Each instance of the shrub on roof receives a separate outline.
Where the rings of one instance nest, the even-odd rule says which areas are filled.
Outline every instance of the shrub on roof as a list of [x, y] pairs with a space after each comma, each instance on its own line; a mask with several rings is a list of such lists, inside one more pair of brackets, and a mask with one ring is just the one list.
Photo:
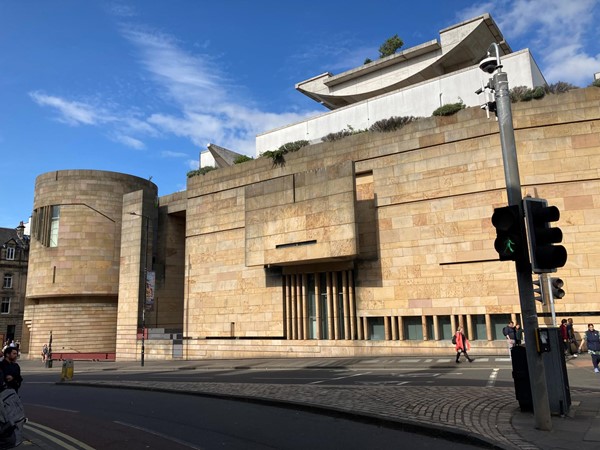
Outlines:
[[299, 140], [284, 144], [276, 150], [268, 151], [263, 152], [259, 157], [267, 157], [271, 158], [273, 162], [273, 166], [285, 166], [285, 160], [284, 155], [288, 153], [295, 152], [305, 146], [309, 145], [309, 142], [305, 140]]
[[235, 164], [239, 164], [255, 159], [246, 155], [240, 155], [236, 157], [233, 162]]
[[383, 119], [376, 122], [369, 128], [369, 131], [378, 132], [389, 132], [397, 130], [401, 128], [408, 123], [417, 120], [417, 118], [410, 116], [406, 116], [400, 117], [394, 116], [387, 119]]
[[353, 135], [362, 133], [368, 131], [368, 129], [363, 129], [355, 130], [351, 125], [347, 125], [347, 128], [337, 132], [331, 133], [320, 139], [324, 142], [330, 142], [339, 140], [345, 137]]
[[565, 93], [569, 91], [574, 89], [578, 89], [578, 87], [570, 83], [566, 82], [559, 81], [559, 82], [552, 84], [546, 86], [546, 91], [549, 93], [556, 94]]
[[591, 85], [591, 86], [600, 87], [600, 79], [598, 79], [594, 81]]
[[216, 169], [216, 167], [210, 166], [206, 166], [199, 169], [187, 172], [187, 177], [190, 178], [197, 175], [203, 175], [207, 173]]
[[432, 116], [449, 116], [454, 114], [462, 109], [466, 108], [464, 104], [461, 100], [461, 102], [448, 104], [443, 105], [433, 111]]

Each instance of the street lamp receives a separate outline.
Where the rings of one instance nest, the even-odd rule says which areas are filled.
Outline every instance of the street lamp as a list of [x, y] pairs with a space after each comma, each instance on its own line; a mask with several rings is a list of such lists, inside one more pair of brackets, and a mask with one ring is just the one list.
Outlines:
[[[509, 88], [507, 74], [503, 72], [500, 57], [500, 49], [498, 43], [492, 43], [488, 48], [486, 57], [480, 62], [479, 67], [483, 72], [493, 76], [485, 88], [494, 91], [495, 108], [498, 121], [507, 194], [509, 206], [518, 207], [520, 226], [524, 230], [523, 199], [521, 189]], [[552, 427], [550, 412], [548, 393], [542, 356], [536, 350], [536, 336], [538, 328], [538, 320], [533, 289], [533, 282], [529, 257], [522, 255], [516, 262], [516, 272], [522, 317], [524, 324], [526, 355], [531, 388], [535, 423], [536, 428], [546, 431], [550, 431]], [[479, 89], [475, 92], [479, 94], [483, 91]]]
[[[148, 270], [147, 267], [147, 259], [149, 231], [149, 225], [150, 219], [148, 216], [134, 212], [130, 212], [129, 214], [135, 216], [145, 219], [145, 245], [143, 255], [144, 279], [144, 284], [143, 293], [144, 291], [143, 301], [141, 301], [142, 315], [142, 330], [141, 353], [141, 365], [143, 368], [145, 361], [145, 312], [147, 291], [146, 287]], [[138, 303], [140, 303], [141, 297], [138, 290]]]

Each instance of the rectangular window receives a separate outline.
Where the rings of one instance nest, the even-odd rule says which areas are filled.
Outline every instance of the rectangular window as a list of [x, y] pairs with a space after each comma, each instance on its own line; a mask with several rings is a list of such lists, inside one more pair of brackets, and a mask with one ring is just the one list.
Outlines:
[[492, 339], [497, 340], [504, 340], [506, 339], [502, 332], [503, 328], [512, 320], [510, 314], [498, 314], [490, 316], [492, 332]]
[[426, 320], [427, 336], [429, 340], [434, 340], [435, 338], [435, 332], [434, 317], [432, 316], [426, 316]]
[[6, 259], [9, 260], [14, 260], [15, 258], [15, 248], [13, 247], [7, 247], [6, 250]]
[[328, 322], [329, 318], [328, 313], [327, 281], [326, 273], [319, 273], [320, 295], [319, 307], [320, 309], [320, 319], [321, 335], [322, 339], [329, 339], [328, 330]]
[[487, 331], [485, 319], [485, 315], [481, 315], [472, 315], [471, 317], [473, 325], [473, 340], [487, 340]]
[[9, 314], [10, 312], [10, 297], [2, 297], [2, 299], [0, 305], [0, 314]]
[[440, 340], [450, 340], [454, 334], [454, 330], [452, 329], [450, 316], [438, 316], [438, 324], [440, 335]]
[[406, 340], [423, 340], [423, 333], [422, 320], [421, 316], [415, 316], [411, 317], [403, 317], [404, 336]]
[[385, 340], [385, 332], [384, 317], [368, 317], [367, 319], [368, 335], [370, 340]]
[[52, 211], [50, 229], [50, 247], [57, 247], [58, 243], [58, 232], [59, 228], [60, 210], [60, 206], [52, 206]]
[[4, 275], [3, 288], [8, 289], [12, 289], [13, 285], [13, 276], [10, 274], [6, 274]]

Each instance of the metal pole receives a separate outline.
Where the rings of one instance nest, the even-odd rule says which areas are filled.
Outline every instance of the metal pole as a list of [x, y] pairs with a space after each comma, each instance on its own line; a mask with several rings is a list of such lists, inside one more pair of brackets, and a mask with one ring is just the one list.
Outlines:
[[[538, 319], [535, 304], [531, 266], [528, 256], [524, 261], [516, 261], [516, 271], [525, 338], [525, 342], [533, 404], [535, 428], [549, 432], [552, 428], [551, 415], [543, 361], [542, 356], [537, 351], [535, 343], [538, 326]], [[498, 68], [492, 80], [495, 97], [499, 125], [507, 193], [509, 205], [518, 205], [522, 209], [522, 198], [517, 156], [507, 75]], [[496, 44], [496, 56], [498, 56], [498, 48]]]

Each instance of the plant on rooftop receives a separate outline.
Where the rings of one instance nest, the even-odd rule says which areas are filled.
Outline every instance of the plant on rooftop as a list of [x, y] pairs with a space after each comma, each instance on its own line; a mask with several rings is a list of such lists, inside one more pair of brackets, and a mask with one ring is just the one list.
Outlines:
[[432, 116], [449, 116], [454, 114], [462, 109], [466, 108], [464, 104], [461, 100], [461, 102], [448, 104], [443, 105], [433, 111]]
[[210, 166], [207, 166], [194, 170], [187, 172], [187, 177], [189, 178], [193, 177], [197, 175], [203, 175], [211, 171], [216, 170], [216, 167]]
[[363, 129], [355, 130], [351, 125], [347, 125], [347, 128], [340, 131], [328, 134], [320, 139], [324, 142], [330, 142], [339, 140], [345, 137], [353, 135], [362, 133], [368, 131], [368, 129]]
[[263, 152], [260, 156], [263, 157], [267, 157], [271, 158], [273, 162], [273, 166], [285, 166], [285, 160], [284, 155], [288, 153], [295, 152], [305, 146], [309, 145], [309, 142], [305, 140], [299, 140], [284, 144], [276, 150], [268, 151]]
[[367, 58], [365, 59], [363, 64], [365, 65], [370, 63], [373, 61], [369, 58]]
[[547, 85], [546, 88], [547, 93], [557, 94], [564, 93], [574, 89], [578, 89], [578, 87], [574, 85], [567, 82], [565, 82], [559, 81], [559, 82], [551, 84], [552, 85]]
[[594, 82], [592, 82], [591, 86], [600, 87], [600, 79], [595, 80]]
[[369, 131], [378, 132], [389, 132], [397, 130], [401, 128], [408, 123], [409, 123], [418, 119], [412, 116], [408, 116], [400, 117], [394, 116], [387, 119], [383, 119], [376, 122], [369, 128]]
[[233, 162], [235, 164], [240, 164], [255, 159], [246, 155], [240, 155], [236, 157]]
[[399, 38], [397, 34], [387, 39], [379, 48], [380, 58], [384, 58], [391, 55], [395, 54], [397, 50], [401, 48], [404, 44], [403, 40]]

